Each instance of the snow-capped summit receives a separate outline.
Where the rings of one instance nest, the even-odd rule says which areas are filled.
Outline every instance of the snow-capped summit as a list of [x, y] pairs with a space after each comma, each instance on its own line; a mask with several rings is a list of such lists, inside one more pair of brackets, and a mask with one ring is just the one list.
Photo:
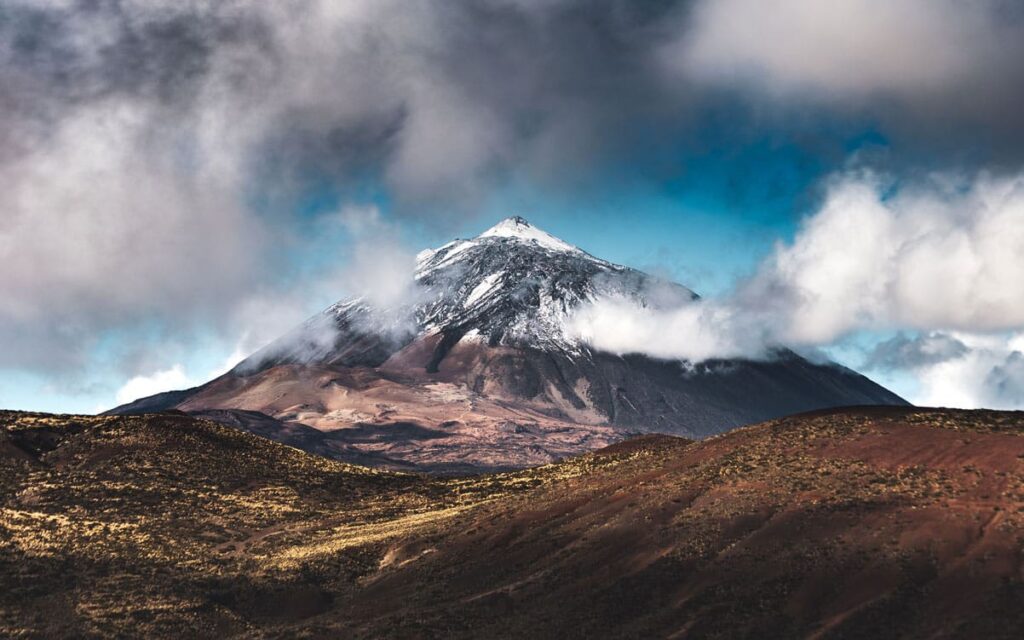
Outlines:
[[455, 344], [467, 341], [481, 341], [493, 346], [537, 349], [579, 357], [588, 353], [588, 348], [570, 328], [570, 318], [579, 307], [607, 295], [629, 299], [650, 307], [655, 290], [659, 300], [673, 294], [687, 301], [697, 296], [687, 288], [623, 266], [601, 260], [516, 217], [507, 218], [473, 239], [457, 239], [437, 248], [418, 253], [415, 276], [416, 290], [406, 305], [396, 309], [375, 310], [363, 299], [340, 301], [289, 334], [256, 353], [238, 366], [238, 371], [253, 371], [284, 362], [316, 362], [340, 365], [379, 365], [411, 342], [438, 335], [442, 343], [428, 367], [436, 368]]
[[508, 238], [519, 241], [528, 242], [534, 242], [540, 246], [557, 251], [581, 252], [578, 248], [548, 233], [533, 226], [525, 219], [519, 216], [514, 216], [505, 219], [479, 235], [478, 238]]
[[490, 247], [492, 251], [513, 255], [524, 250], [539, 249], [549, 252], [572, 254], [607, 265], [611, 265], [594, 257], [584, 251], [532, 225], [525, 219], [519, 216], [514, 216], [505, 219], [472, 239], [456, 239], [436, 249], [426, 249], [418, 253], [416, 257], [417, 262], [416, 279], [421, 280], [429, 273], [457, 262], [463, 263], [474, 253], [470, 250]]
[[642, 304], [651, 285], [673, 288], [687, 300], [695, 297], [691, 291], [629, 268], [598, 259], [536, 227], [519, 216], [505, 219], [471, 240], [455, 240], [437, 249], [420, 253], [415, 280], [428, 293], [415, 312], [421, 331], [485, 337], [490, 344], [551, 349], [578, 355], [585, 347], [567, 329], [568, 317], [581, 305], [605, 294], [631, 298]]

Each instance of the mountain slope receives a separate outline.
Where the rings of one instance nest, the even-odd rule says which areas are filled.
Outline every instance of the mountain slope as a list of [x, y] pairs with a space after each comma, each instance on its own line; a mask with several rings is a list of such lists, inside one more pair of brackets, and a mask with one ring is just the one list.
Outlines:
[[1019, 638], [1024, 632], [1024, 580], [1019, 545], [1024, 536], [1024, 419], [1021, 413], [875, 407], [792, 416], [697, 442], [663, 436], [645, 436], [554, 465], [511, 473], [455, 478], [376, 472], [323, 459], [212, 422], [175, 414], [117, 417], [65, 416], [0, 412], [0, 637], [176, 637], [517, 638], [531, 637], [856, 638]]
[[343, 300], [249, 357], [228, 374], [188, 393], [140, 401], [112, 410], [116, 414], [175, 407], [186, 411], [237, 410], [262, 412], [274, 419], [329, 431], [348, 429], [379, 431], [411, 424], [421, 428], [406, 437], [376, 438], [350, 446], [368, 454], [433, 469], [500, 468], [537, 464], [609, 444], [632, 432], [657, 432], [701, 438], [740, 425], [809, 409], [858, 404], [905, 404], [900, 398], [857, 373], [835, 365], [813, 364], [782, 348], [771, 361], [716, 361], [694, 366], [633, 355], [622, 357], [593, 350], [570, 330], [570, 318], [583, 304], [611, 295], [651, 309], [695, 300], [698, 296], [683, 286], [601, 260], [534, 227], [521, 218], [509, 218], [471, 240], [458, 240], [420, 254], [409, 299], [390, 308], [377, 308], [362, 298]]

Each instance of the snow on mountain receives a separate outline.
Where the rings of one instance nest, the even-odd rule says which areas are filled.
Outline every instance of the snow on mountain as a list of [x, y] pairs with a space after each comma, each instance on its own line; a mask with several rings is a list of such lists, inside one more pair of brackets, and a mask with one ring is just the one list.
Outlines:
[[556, 251], [581, 252], [581, 250], [531, 225], [523, 217], [515, 216], [503, 220], [493, 227], [480, 234], [479, 238], [495, 237], [504, 238], [509, 238], [525, 242], [532, 242], [544, 248]]
[[463, 303], [463, 307], [471, 307], [474, 303], [490, 293], [492, 291], [496, 289], [496, 285], [504, 272], [500, 271], [487, 276], [472, 290]]
[[647, 290], [654, 288], [671, 288], [688, 300], [696, 296], [688, 289], [662, 281], [632, 269], [601, 260], [531, 225], [521, 217], [511, 217], [470, 240], [458, 240], [422, 256], [416, 275], [416, 281], [430, 292], [414, 313], [422, 330], [464, 333], [474, 329], [494, 344], [555, 348], [578, 354], [584, 346], [567, 331], [567, 318], [578, 306], [601, 295], [619, 295], [647, 304]]

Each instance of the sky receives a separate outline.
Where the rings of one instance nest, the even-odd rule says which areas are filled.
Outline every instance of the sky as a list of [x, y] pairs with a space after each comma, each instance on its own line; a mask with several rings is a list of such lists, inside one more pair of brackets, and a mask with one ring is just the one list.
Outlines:
[[65, 412], [96, 412], [147, 393], [200, 384], [326, 305], [373, 285], [377, 290], [417, 250], [478, 233], [509, 215], [518, 215], [597, 256], [675, 279], [702, 294], [702, 303], [648, 313], [605, 299], [583, 310], [574, 327], [600, 347], [670, 358], [765, 357], [776, 343], [853, 367], [919, 404], [1024, 409], [1024, 75], [1024, 2], [1017, 0], [678, 0], [226, 0], [0, 0], [0, 407]]

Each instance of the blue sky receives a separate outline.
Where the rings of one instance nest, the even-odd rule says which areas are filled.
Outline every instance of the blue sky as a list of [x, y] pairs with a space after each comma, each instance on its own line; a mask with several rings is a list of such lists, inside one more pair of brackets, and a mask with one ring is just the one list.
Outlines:
[[[506, 0], [432, 0], [412, 6], [397, 0], [299, 0], [299, 11], [271, 3], [43, 4], [13, 0], [0, 23], [0, 88], [4, 104], [0, 184], [0, 407], [93, 412], [137, 392], [201, 383], [243, 355], [345, 294], [369, 224], [372, 238], [409, 252], [476, 234], [508, 215], [522, 215], [538, 226], [605, 259], [670, 276], [703, 294], [722, 325], [709, 328], [728, 352], [754, 356], [768, 342], [780, 342], [854, 366], [919, 402], [965, 406], [1024, 407], [1024, 297], [1018, 293], [1024, 262], [1024, 13], [1002, 1], [902, 0], [898, 3], [719, 0], [510, 2]], [[689, 335], [667, 337], [683, 358]]]

